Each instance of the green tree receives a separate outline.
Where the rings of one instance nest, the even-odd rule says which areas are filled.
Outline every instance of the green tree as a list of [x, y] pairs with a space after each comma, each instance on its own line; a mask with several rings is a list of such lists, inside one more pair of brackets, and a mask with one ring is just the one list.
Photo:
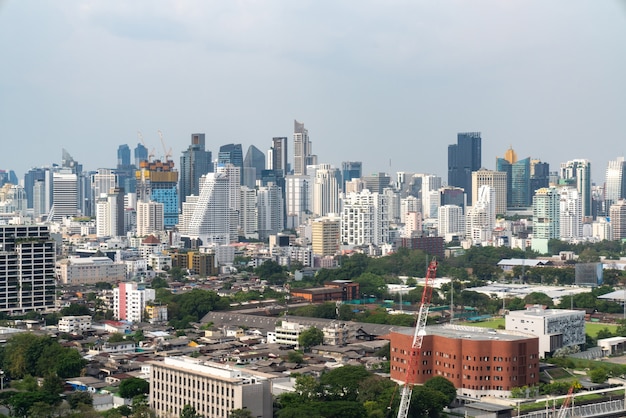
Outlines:
[[64, 390], [64, 380], [58, 376], [54, 374], [49, 374], [44, 377], [41, 388], [42, 391], [53, 395], [60, 395]]
[[302, 364], [304, 361], [303, 353], [299, 351], [289, 351], [287, 354], [287, 361], [291, 363]]
[[448, 404], [448, 396], [437, 390], [422, 386], [417, 386], [413, 389], [409, 410], [409, 416], [416, 418], [430, 417], [435, 418], [441, 416], [441, 413]]
[[588, 373], [588, 375], [590, 379], [593, 383], [605, 383], [608, 378], [608, 374], [607, 370], [603, 367], [598, 367], [591, 369]]
[[452, 403], [456, 398], [457, 393], [454, 384], [444, 377], [440, 376], [435, 376], [425, 382], [424, 387], [438, 391], [442, 393], [447, 397], [448, 401], [448, 405]]
[[228, 417], [229, 418], [253, 418], [253, 416], [251, 412], [247, 409], [234, 409], [229, 412]]
[[81, 304], [71, 303], [70, 305], [62, 309], [61, 312], [63, 316], [74, 316], [91, 315], [91, 311], [87, 305]]
[[115, 343], [125, 341], [126, 339], [124, 334], [117, 332], [109, 335], [108, 342], [111, 343]]
[[327, 399], [332, 400], [341, 400], [352, 401], [356, 400], [358, 393], [359, 383], [369, 377], [372, 374], [362, 366], [343, 365], [344, 366], [333, 369], [322, 374], [320, 381], [324, 389]]
[[167, 280], [161, 277], [155, 277], [152, 281], [150, 285], [152, 289], [167, 288], [169, 287]]
[[310, 375], [298, 375], [296, 379], [294, 388], [296, 393], [306, 400], [318, 399], [321, 394], [321, 386], [319, 381], [314, 377]]
[[90, 393], [85, 391], [76, 391], [67, 395], [66, 399], [69, 405], [73, 409], [77, 409], [81, 404], [91, 406], [93, 405], [93, 399]]
[[186, 404], [181, 411], [180, 415], [178, 416], [181, 418], [201, 418], [194, 407], [190, 404]]
[[386, 291], [386, 285], [385, 281], [382, 276], [367, 272], [362, 274], [353, 281], [358, 282], [361, 294], [369, 296], [372, 295], [379, 299], [382, 298]]
[[149, 382], [143, 379], [137, 378], [130, 378], [122, 381], [119, 386], [119, 393], [122, 398], [132, 399], [139, 395], [144, 395], [149, 393]]
[[298, 343], [305, 351], [309, 349], [313, 346], [322, 344], [324, 339], [323, 331], [315, 327], [311, 327], [303, 331], [302, 331], [298, 337]]

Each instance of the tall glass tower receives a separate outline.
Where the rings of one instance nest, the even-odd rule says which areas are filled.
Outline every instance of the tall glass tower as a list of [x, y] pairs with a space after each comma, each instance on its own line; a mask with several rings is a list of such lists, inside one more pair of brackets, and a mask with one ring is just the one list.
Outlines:
[[452, 144], [448, 146], [448, 185], [463, 188], [466, 192], [468, 204], [472, 204], [472, 172], [481, 168], [481, 157], [482, 153], [481, 146], [481, 132], [467, 132], [457, 134], [457, 144]]

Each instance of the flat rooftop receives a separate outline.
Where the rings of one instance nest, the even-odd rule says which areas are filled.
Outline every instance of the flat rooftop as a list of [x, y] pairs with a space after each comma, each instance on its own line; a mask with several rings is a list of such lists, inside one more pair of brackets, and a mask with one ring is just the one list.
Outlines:
[[[457, 325], [440, 325], [436, 326], [426, 326], [426, 335], [435, 335], [455, 339], [478, 340], [491, 341], [495, 340], [508, 341], [518, 341], [533, 338], [533, 336], [519, 332], [513, 331], [496, 330], [488, 328]], [[408, 335], [412, 335], [414, 330], [397, 330], [397, 332]]]

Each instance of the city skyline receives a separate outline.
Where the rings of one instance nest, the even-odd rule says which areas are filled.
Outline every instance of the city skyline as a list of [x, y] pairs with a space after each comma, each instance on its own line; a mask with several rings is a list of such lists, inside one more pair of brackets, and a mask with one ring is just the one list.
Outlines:
[[133, 2], [132, 6], [106, 2], [0, 2], [0, 47], [7, 64], [0, 71], [0, 137], [6, 145], [0, 167], [23, 175], [29, 168], [51, 164], [63, 147], [88, 169], [113, 168], [118, 144], [137, 144], [136, 132], [141, 129], [149, 147], [163, 154], [157, 131], [162, 130], [166, 144], [177, 158], [188, 146], [190, 133], [205, 132], [208, 148], [216, 157], [222, 144], [235, 143], [267, 150], [273, 137], [291, 137], [293, 118], [305, 123], [319, 161], [339, 167], [342, 161], [363, 161], [363, 173], [412, 171], [445, 175], [446, 149], [458, 132], [481, 131], [483, 140], [483, 167], [491, 169], [511, 144], [521, 158], [539, 158], [555, 167], [561, 162], [584, 158], [592, 162], [592, 180], [602, 182], [608, 161], [625, 154], [620, 144], [626, 123], [623, 118], [626, 61], [619, 53], [626, 45], [626, 8], [617, 1], [588, 3], [583, 1], [454, 3], [396, 2], [392, 4], [299, 2], [296, 6], [280, 2], [217, 4], [206, 2]]

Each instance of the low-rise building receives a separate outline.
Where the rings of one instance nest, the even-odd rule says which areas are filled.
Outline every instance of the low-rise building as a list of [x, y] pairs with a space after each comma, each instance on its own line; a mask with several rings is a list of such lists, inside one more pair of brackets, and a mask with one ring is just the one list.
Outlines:
[[66, 333], [74, 333], [79, 334], [87, 330], [91, 329], [92, 321], [92, 317], [89, 315], [83, 315], [79, 316], [64, 316], [60, 318], [58, 324], [58, 328], [59, 332]]
[[577, 310], [555, 309], [545, 309], [540, 306], [532, 306], [525, 310], [511, 311], [506, 315], [505, 326], [506, 331], [517, 331], [533, 335], [539, 337], [539, 353], [541, 358], [546, 356], [561, 348], [585, 344], [586, 340], [585, 325], [585, 312]]
[[407, 370], [411, 361], [413, 338], [413, 330], [391, 332], [388, 337], [390, 341], [390, 369], [391, 379], [403, 384], [408, 377], [413, 383], [422, 384], [434, 376], [442, 376], [454, 384], [458, 395], [473, 398], [480, 398], [486, 396], [509, 397], [513, 388], [538, 384], [539, 380], [539, 338], [514, 331], [493, 330], [475, 327], [455, 326], [431, 326], [426, 328], [422, 343], [419, 361], [415, 362], [412, 372], [407, 375]]
[[251, 374], [244, 370], [235, 368], [219, 363], [205, 362], [195, 359], [184, 357], [167, 357], [161, 362], [151, 362], [150, 393], [150, 406], [156, 413], [157, 417], [178, 417], [185, 405], [191, 405], [199, 415], [210, 417], [227, 417], [233, 409], [245, 409], [251, 412], [252, 417], [269, 418], [273, 417], [273, 410], [270, 380], [256, 373]]
[[126, 265], [123, 263], [117, 263], [107, 257], [91, 257], [87, 258], [70, 258], [57, 262], [57, 276], [61, 283], [73, 285], [78, 284], [93, 284], [99, 282], [104, 282], [113, 283], [126, 280]]
[[114, 305], [113, 313], [116, 319], [134, 322], [140, 322], [144, 319], [143, 314], [148, 302], [155, 299], [155, 289], [147, 289], [135, 282], [121, 282], [117, 288], [113, 289]]

